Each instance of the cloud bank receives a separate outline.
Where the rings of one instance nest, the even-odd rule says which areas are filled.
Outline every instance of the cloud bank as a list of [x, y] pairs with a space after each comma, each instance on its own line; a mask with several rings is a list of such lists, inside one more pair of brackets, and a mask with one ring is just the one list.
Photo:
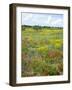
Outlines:
[[31, 25], [31, 26], [35, 25], [44, 26], [57, 27], [63, 27], [63, 14], [52, 14], [48, 13], [44, 14], [43, 12], [43, 14], [37, 13], [22, 13], [22, 21], [21, 19], [22, 25]]

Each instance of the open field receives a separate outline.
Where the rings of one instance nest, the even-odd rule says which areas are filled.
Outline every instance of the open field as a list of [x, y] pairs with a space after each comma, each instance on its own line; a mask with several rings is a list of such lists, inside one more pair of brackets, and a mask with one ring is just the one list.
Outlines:
[[63, 29], [61, 28], [57, 28], [51, 27], [53, 28], [47, 27], [31, 26], [25, 26], [23, 27], [22, 25], [22, 70], [21, 70], [22, 72], [21, 73], [22, 77], [31, 76], [45, 76], [58, 75], [62, 75], [63, 73]]

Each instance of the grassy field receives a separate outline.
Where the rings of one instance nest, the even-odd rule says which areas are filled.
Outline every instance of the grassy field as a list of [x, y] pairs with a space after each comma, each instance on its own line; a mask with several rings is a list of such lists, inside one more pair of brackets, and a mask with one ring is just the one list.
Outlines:
[[21, 73], [22, 77], [33, 76], [45, 76], [58, 75], [62, 75], [63, 73], [63, 29], [61, 28], [53, 28], [33, 26], [34, 27], [30, 26], [25, 26], [23, 27], [22, 25], [22, 70], [21, 70], [22, 72]]

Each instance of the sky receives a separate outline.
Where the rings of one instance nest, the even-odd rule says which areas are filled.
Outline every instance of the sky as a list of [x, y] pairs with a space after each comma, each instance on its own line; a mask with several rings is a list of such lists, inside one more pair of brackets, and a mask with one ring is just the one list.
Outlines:
[[57, 27], [63, 27], [63, 14], [58, 14], [46, 13], [47, 14], [43, 13], [22, 13], [21, 17], [22, 15], [21, 19], [22, 17], [21, 22], [21, 24], [24, 25], [29, 25], [34, 26], [35, 25], [44, 26]]

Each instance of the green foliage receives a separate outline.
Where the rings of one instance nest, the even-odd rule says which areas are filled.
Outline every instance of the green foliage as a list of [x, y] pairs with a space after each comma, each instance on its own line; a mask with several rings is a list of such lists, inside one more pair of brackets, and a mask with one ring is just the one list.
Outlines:
[[55, 75], [61, 75], [63, 72], [63, 32], [62, 28], [55, 28], [47, 27], [43, 26], [45, 27], [35, 26], [25, 26], [23, 27], [22, 25], [22, 77], [27, 76], [43, 76], [50, 75], [48, 76]]

